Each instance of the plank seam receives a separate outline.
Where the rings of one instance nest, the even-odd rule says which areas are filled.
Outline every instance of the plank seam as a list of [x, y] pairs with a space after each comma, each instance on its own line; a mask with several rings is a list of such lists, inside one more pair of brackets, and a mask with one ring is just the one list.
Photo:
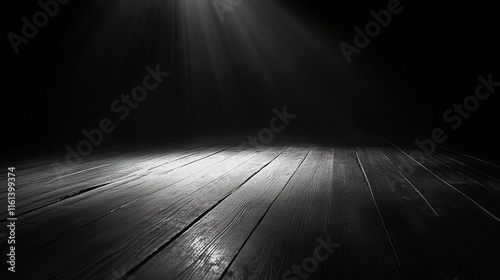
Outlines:
[[465, 156], [479, 161], [492, 166], [500, 169], [500, 166], [497, 165], [482, 159], [469, 155], [453, 149], [440, 145], [439, 146], [439, 147], [455, 152], [461, 154]]
[[293, 173], [288, 179], [286, 183], [285, 183], [280, 191], [273, 200], [264, 213], [250, 233], [245, 240], [234, 256], [230, 263], [227, 266], [221, 275], [219, 279], [223, 279], [226, 274], [229, 270], [229, 269], [232, 265], [243, 248], [247, 243], [255, 231], [261, 223], [272, 206], [283, 191], [295, 174], [307, 157], [311, 151], [313, 147], [310, 147], [307, 154], [306, 154], [297, 167]]
[[[115, 182], [110, 182], [106, 183], [91, 187], [83, 189], [73, 193], [64, 196], [57, 199], [56, 200], [40, 206], [36, 208], [23, 212], [15, 216], [18, 217], [22, 216], [24, 215], [38, 210], [47, 207], [56, 203], [60, 202], [78, 195], [80, 195], [88, 192], [108, 185], [113, 183]], [[2, 219], [4, 220], [0, 221], [2, 223], [8, 220], [6, 219]]]
[[232, 194], [239, 189], [252, 178], [263, 169], [275, 160], [279, 156], [287, 150], [285, 149], [279, 153], [279, 154], [249, 177], [241, 184], [236, 188], [221, 199], [200, 215], [184, 228], [176, 234], [169, 240], [155, 250], [138, 264], [128, 271], [122, 278], [131, 276], [144, 265], [150, 260], [158, 254], [164, 249], [172, 243], [179, 237], [187, 231], [198, 222], [203, 218], [212, 210], [219, 205]]
[[357, 161], [357, 162], [363, 174], [364, 179], [368, 186], [370, 191], [371, 196], [375, 206], [381, 222], [384, 229], [389, 242], [395, 258], [400, 272], [403, 279], [405, 279], [406, 278], [403, 271], [398, 257], [395, 248], [391, 239], [384, 220], [381, 214], [381, 212], [376, 201], [372, 188], [365, 171], [363, 166], [358, 155], [358, 151], [357, 149], [355, 153]]
[[389, 141], [381, 137], [383, 139], [387, 142], [394, 146], [396, 148], [406, 156], [426, 170], [433, 175], [439, 180], [449, 187], [451, 188], [463, 196], [478, 207], [483, 211], [494, 219], [498, 222], [500, 222], [500, 219], [487, 210], [478, 203], [464, 193], [447, 182], [438, 176], [433, 172], [423, 165], [414, 159], [395, 145]]
[[425, 197], [414, 185], [407, 177], [402, 174], [402, 173], [397, 167], [387, 156], [383, 151], [381, 151], [384, 156], [385, 157], [386, 157], [389, 162], [395, 167], [397, 171], [412, 187], [422, 198], [425, 202], [435, 214], [436, 216], [440, 217], [440, 216], [437, 212], [431, 205]]
[[497, 182], [500, 182], [500, 180], [482, 172], [462, 162], [447, 156], [441, 153], [437, 152], [436, 153], [455, 162], [479, 173]]

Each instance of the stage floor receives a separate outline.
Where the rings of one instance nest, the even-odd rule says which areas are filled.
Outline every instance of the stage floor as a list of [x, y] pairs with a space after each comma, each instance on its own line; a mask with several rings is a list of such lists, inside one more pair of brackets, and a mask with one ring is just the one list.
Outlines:
[[[394, 140], [356, 133], [325, 133], [315, 134], [294, 132], [277, 136], [271, 144], [257, 146], [242, 144], [250, 133], [206, 137], [143, 147], [139, 146], [97, 150], [78, 164], [64, 167], [64, 161], [52, 156], [38, 156], [32, 159], [19, 159], [16, 168], [16, 279], [24, 279], [380, 279], [500, 279], [500, 168], [497, 161], [468, 151], [439, 147], [422, 162], [408, 157], [416, 146], [399, 144]], [[2, 245], [7, 250], [7, 212], [2, 210]], [[7, 201], [7, 188], [2, 188], [2, 201]], [[59, 159], [58, 169], [52, 165]]]

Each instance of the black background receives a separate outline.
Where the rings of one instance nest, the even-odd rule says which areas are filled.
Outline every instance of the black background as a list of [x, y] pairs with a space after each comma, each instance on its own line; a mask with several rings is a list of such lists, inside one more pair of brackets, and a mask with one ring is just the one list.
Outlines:
[[[353, 57], [353, 64], [369, 73], [374, 72], [375, 87], [371, 91], [352, 99], [317, 94], [307, 97], [320, 107], [329, 104], [346, 107], [355, 113], [348, 115], [356, 126], [404, 135], [410, 139], [428, 137], [434, 127], [446, 128], [453, 142], [466, 143], [493, 153], [498, 151], [499, 98], [495, 92], [457, 131], [452, 132], [441, 118], [444, 111], [473, 93], [477, 83], [477, 76], [493, 73], [493, 80], [500, 80], [500, 64], [498, 22], [498, 11], [494, 2], [484, 1], [444, 3], [412, 0], [402, 2], [405, 11], [393, 18], [391, 24], [360, 54]], [[3, 3], [2, 14], [2, 89], [4, 112], [8, 113], [4, 118], [5, 137], [11, 140], [8, 149], [31, 147], [42, 148], [57, 147], [79, 141], [82, 128], [95, 128], [100, 119], [109, 115], [109, 104], [123, 92], [135, 85], [144, 74], [144, 65], [156, 65], [146, 35], [135, 35], [131, 30], [136, 50], [122, 63], [113, 64], [113, 56], [82, 57], [79, 51], [94, 34], [89, 31], [104, 27], [98, 25], [102, 10], [112, 1], [74, 0], [62, 7], [60, 13], [54, 18], [26, 45], [21, 45], [19, 54], [15, 55], [6, 36], [9, 32], [20, 33], [22, 16], [30, 17], [40, 8], [35, 1], [10, 1]], [[235, 106], [248, 106], [240, 109], [242, 116], [226, 116], [218, 109], [220, 100], [209, 90], [201, 108], [189, 108], [205, 116], [206, 121], [198, 124], [183, 113], [183, 94], [172, 75], [160, 88], [170, 94], [157, 96], [123, 124], [117, 122], [118, 130], [108, 139], [118, 141], [128, 138], [153, 137], [164, 135], [184, 134], [213, 127], [225, 127], [232, 129], [248, 126], [257, 126], [270, 117], [272, 106], [266, 101], [235, 102]], [[289, 1], [279, 0], [281, 4], [328, 38], [331, 30], [347, 42], [352, 40], [354, 26], [362, 26], [372, 18], [368, 12], [385, 8], [388, 1]], [[289, 110], [301, 113], [301, 125], [311, 127], [328, 123], [320, 113], [320, 121], [314, 107], [301, 107], [300, 102], [289, 101]], [[110, 28], [110, 36], [102, 42], [103, 49], [115, 48], [120, 51]], [[174, 53], [174, 46], [166, 40], [163, 44], [165, 53]], [[166, 56], [163, 61], [167, 68], [174, 56]], [[173, 21], [167, 13], [161, 24]], [[74, 65], [83, 62], [86, 67], [75, 70]], [[338, 45], [332, 44], [333, 52], [339, 52]], [[247, 112], [260, 112], [249, 116]], [[126, 29], [128, 25], [124, 23], [121, 28]]]

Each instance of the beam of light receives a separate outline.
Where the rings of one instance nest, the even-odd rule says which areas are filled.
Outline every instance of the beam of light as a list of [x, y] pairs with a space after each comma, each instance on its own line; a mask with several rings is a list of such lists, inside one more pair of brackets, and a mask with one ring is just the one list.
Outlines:
[[[189, 94], [194, 107], [202, 107], [205, 101], [215, 98], [209, 94], [215, 95], [221, 105], [219, 109], [231, 116], [238, 115], [240, 109], [247, 100], [258, 100], [259, 104], [300, 104], [305, 107], [316, 107], [318, 103], [314, 96], [332, 94], [326, 91], [328, 84], [343, 83], [348, 80], [353, 81], [353, 76], [345, 66], [345, 58], [319, 39], [297, 19], [290, 15], [285, 8], [271, 1], [244, 1], [232, 11], [224, 13], [224, 21], [220, 20], [212, 1], [195, 0], [193, 1], [178, 1], [176, 10], [178, 27], [178, 54], [183, 60], [183, 75], [189, 76]], [[329, 65], [328, 71], [335, 75], [327, 77], [317, 65]], [[327, 104], [331, 108], [334, 104]], [[233, 106], [240, 103], [242, 106]]]
[[[172, 79], [176, 85], [176, 92], [165, 92], [165, 96], [179, 95], [182, 103], [175, 106], [184, 108], [185, 114], [182, 119], [194, 119], [214, 123], [209, 117], [216, 113], [230, 119], [244, 118], [248, 115], [265, 114], [273, 107], [287, 105], [291, 108], [304, 108], [309, 112], [314, 112], [324, 119], [350, 119], [342, 116], [346, 112], [345, 99], [368, 92], [367, 79], [355, 67], [347, 64], [336, 43], [328, 43], [303, 19], [288, 12], [287, 8], [271, 0], [244, 0], [231, 12], [225, 13], [225, 20], [221, 21], [211, 0], [159, 0], [125, 1], [112, 0], [91, 2], [72, 28], [72, 39], [67, 45], [80, 44], [66, 59], [75, 59], [72, 68], [71, 94], [84, 96], [90, 104], [95, 96], [117, 96], [125, 88], [129, 87], [126, 82], [135, 78], [145, 65], [161, 63], [172, 75]], [[161, 110], [159, 101], [156, 109]], [[329, 36], [335, 36], [334, 29]]]

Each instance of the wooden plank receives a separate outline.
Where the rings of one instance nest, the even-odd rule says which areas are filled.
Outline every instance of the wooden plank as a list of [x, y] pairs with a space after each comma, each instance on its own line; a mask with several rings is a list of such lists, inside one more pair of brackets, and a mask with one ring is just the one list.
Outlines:
[[391, 243], [386, 233], [367, 185], [357, 162], [356, 149], [344, 141], [343, 148], [336, 149], [334, 162], [330, 209], [328, 225], [333, 240], [339, 240], [342, 244], [341, 250], [330, 259], [325, 262], [325, 269], [322, 274], [322, 279], [369, 279], [376, 275], [381, 279], [402, 279], [396, 256], [391, 248]]
[[[34, 158], [27, 162], [23, 162], [16, 166], [20, 172], [20, 177], [29, 178], [18, 187], [20, 188], [31, 187], [35, 184], [39, 189], [41, 183], [48, 183], [59, 187], [70, 179], [72, 175], [80, 175], [83, 171], [91, 174], [94, 169], [106, 166], [119, 164], [123, 165], [130, 158], [143, 157], [146, 159], [148, 157], [152, 159], [164, 157], [171, 152], [180, 152], [187, 155], [187, 151], [196, 152], [201, 147], [206, 147], [216, 145], [221, 145], [221, 138], [209, 138], [207, 139], [200, 139], [185, 141], [177, 141], [165, 144], [160, 144], [155, 146], [139, 147], [135, 145], [131, 145], [114, 149], [97, 150], [88, 156], [83, 158], [81, 163], [74, 164], [67, 168], [62, 168], [59, 173], [55, 171], [51, 164], [55, 162], [61, 163], [61, 165], [65, 167], [65, 157], [49, 156], [42, 158]], [[227, 143], [235, 143], [229, 141], [240, 141], [245, 134], [238, 134], [227, 139]]]
[[[360, 162], [364, 167], [367, 179], [370, 183], [382, 216], [400, 263], [405, 279], [440, 279], [453, 278], [459, 270], [456, 263], [446, 255], [446, 253], [438, 249], [439, 245], [432, 236], [433, 228], [428, 227], [442, 220], [433, 207], [409, 181], [405, 181], [403, 175], [397, 172], [396, 166], [377, 148], [361, 148], [358, 154]], [[390, 173], [397, 174], [401, 182], [391, 183], [395, 178], [386, 176]]]
[[[484, 175], [480, 176], [480, 180], [487, 183], [491, 182], [491, 184], [484, 185], [470, 176], [467, 176], [473, 171], [467, 168], [461, 172], [456, 169], [457, 164], [448, 158], [443, 156], [438, 153], [435, 153], [425, 157], [423, 161], [417, 158], [413, 159], [419, 160], [423, 167], [433, 174], [437, 178], [439, 178], [450, 186], [469, 197], [495, 216], [500, 218], [500, 183], [494, 183], [494, 181]], [[395, 149], [399, 149], [405, 155], [401, 155], [407, 160], [411, 160], [410, 158], [413, 151], [412, 147], [404, 145], [394, 145], [394, 143], [389, 142]]]
[[[223, 279], [278, 279], [294, 279], [300, 277], [310, 279], [362, 279], [377, 273], [381, 278], [396, 279], [400, 277], [397, 266], [381, 225], [356, 162], [353, 149], [345, 148], [336, 149], [334, 159], [331, 148], [315, 148], [294, 175], [262, 221], [252, 234], [225, 274]], [[304, 260], [310, 260], [319, 244], [318, 238], [340, 244], [326, 260], [318, 263], [318, 267], [301, 268], [303, 276], [293, 270], [295, 265], [302, 267]]]
[[219, 279], [224, 271], [243, 244], [245, 240], [251, 233], [307, 154], [309, 149], [300, 147], [288, 149], [243, 185], [192, 227], [165, 248], [132, 275], [140, 279]]
[[[397, 171], [396, 166], [409, 150], [405, 146], [400, 150], [367, 141], [359, 134], [349, 132], [340, 136], [338, 148], [333, 149], [332, 141], [321, 142], [309, 152], [308, 142], [281, 142], [274, 146], [255, 149], [238, 146], [226, 149], [219, 144], [226, 140], [219, 139], [207, 150], [194, 146], [178, 146], [167, 153], [137, 152], [120, 157], [96, 155], [96, 162], [112, 161], [117, 166], [88, 170], [74, 175], [73, 182], [84, 181], [90, 185], [107, 181], [112, 172], [120, 175], [108, 185], [67, 199], [24, 215], [16, 230], [18, 239], [24, 241], [18, 249], [17, 267], [30, 267], [15, 274], [20, 279], [116, 279], [116, 271], [128, 272], [137, 279], [255, 279], [302, 279], [294, 265], [298, 265], [307, 279], [337, 279], [402, 278], [399, 268], [410, 279], [500, 279], [500, 229], [496, 192], [499, 185], [480, 168], [474, 170], [440, 153], [433, 154], [422, 166], [407, 159], [416, 171], [402, 182], [390, 187], [383, 173]], [[319, 238], [337, 243], [333, 253], [308, 271], [302, 267], [305, 260], [310, 266]], [[65, 185], [45, 185], [46, 192], [25, 192], [31, 202], [50, 198], [50, 194], [65, 194], [70, 189], [54, 190]], [[25, 169], [33, 171], [27, 178], [31, 189], [44, 168], [37, 164]], [[354, 143], [366, 148], [355, 149]]]
[[[34, 212], [22, 217], [24, 222], [17, 229], [17, 233], [20, 234], [24, 231], [35, 227], [53, 227], [57, 230], [52, 230], [50, 235], [55, 237], [89, 222], [102, 216], [128, 203], [134, 198], [138, 196], [137, 191], [137, 187], [148, 183], [149, 181], [140, 181], [141, 178], [164, 174], [168, 172], [169, 175], [164, 182], [167, 186], [183, 179], [189, 177], [209, 168], [210, 165], [227, 159], [230, 155], [225, 155], [221, 156], [221, 147], [212, 149], [204, 149], [200, 152], [174, 161], [169, 162], [154, 169], [149, 170], [143, 174], [129, 174], [130, 176], [114, 182], [101, 189], [96, 189], [88, 193], [82, 194], [82, 199], [89, 199], [89, 195], [101, 199], [101, 195], [106, 199], [106, 193], [114, 193], [121, 192], [122, 196], [115, 200], [110, 200], [90, 213], [87, 213], [87, 209], [72, 208], [74, 202], [77, 197], [71, 197], [70, 202], [60, 201], [61, 207], [67, 207], [75, 211], [75, 217], [68, 222], [65, 227], [56, 226], [57, 222], [70, 213], [61, 213], [54, 205], [46, 211], [40, 211]], [[162, 187], [162, 185], [146, 189], [141, 193], [144, 197], [152, 194]], [[194, 171], [186, 165], [195, 162], [196, 171]], [[37, 239], [32, 242], [44, 242], [43, 239]], [[85, 181], [85, 178], [80, 178], [81, 181]], [[154, 166], [159, 166], [156, 162]]]
[[[333, 152], [331, 148], [323, 148], [317, 145], [310, 153], [280, 194], [266, 215], [258, 225], [226, 272], [223, 279], [281, 279], [281, 277], [290, 277], [295, 264], [301, 265], [304, 259], [313, 255], [318, 238], [326, 239], [327, 231], [325, 227], [328, 211], [328, 199], [329, 179], [331, 179], [331, 169], [333, 158]], [[319, 272], [323, 266], [320, 262], [316, 262], [311, 269], [305, 268], [310, 271], [301, 270], [310, 279], [320, 276]], [[322, 258], [325, 252], [321, 251]], [[336, 248], [341, 244], [335, 244]]]
[[448, 157], [457, 163], [461, 165], [465, 166], [474, 171], [479, 172], [491, 178], [500, 184], [500, 167], [494, 163], [466, 154], [460, 152], [455, 150], [447, 149], [442, 147], [438, 147], [437, 152], [442, 155]]
[[[480, 172], [471, 169], [466, 166], [459, 164], [455, 161], [446, 156], [439, 153], [432, 154], [432, 158], [433, 158], [454, 171], [457, 177], [458, 176], [470, 178], [470, 182], [466, 185], [479, 185], [481, 189], [485, 189], [492, 198], [494, 198], [497, 202], [500, 198], [500, 183], [496, 180]], [[451, 183], [455, 185], [463, 191], [467, 191], [460, 187], [464, 184], [456, 183], [452, 181]]]
[[[32, 271], [22, 276], [26, 279], [44, 279], [52, 277], [63, 279], [70, 277], [99, 279], [105, 277], [110, 277], [112, 270], [124, 267], [130, 268], [135, 266], [160, 246], [173, 238], [205, 211], [236, 189], [247, 179], [282, 152], [282, 147], [270, 148], [257, 154], [254, 150], [243, 150], [236, 148], [232, 151], [225, 151], [223, 155], [215, 155], [170, 172], [169, 168], [155, 169], [154, 173], [116, 188], [80, 198], [72, 203], [63, 203], [44, 216], [37, 218], [37, 222], [43, 223], [37, 230], [43, 242], [33, 241], [44, 246], [19, 258], [19, 264], [30, 264]], [[72, 211], [63, 215], [54, 212], [66, 207]], [[59, 253], [62, 248], [72, 248], [71, 252], [66, 252], [64, 256]], [[227, 167], [233, 167], [233, 160], [238, 163], [233, 172]], [[58, 224], [60, 228], [62, 220], [66, 229], [52, 228]], [[40, 256], [52, 256], [40, 261]], [[60, 216], [54, 220], [53, 215]], [[52, 239], [54, 243], [46, 243]], [[81, 267], [87, 267], [83, 272]]]
[[[423, 223], [428, 229], [426, 233], [431, 241], [429, 248], [434, 248], [438, 253], [447, 256], [442, 258], [439, 270], [446, 274], [456, 270], [457, 275], [472, 275], [474, 279], [495, 279], [500, 277], [500, 271], [496, 268], [500, 267], [500, 224], [495, 216], [482, 207], [475, 201], [448, 183], [424, 166], [418, 164], [407, 157], [407, 164], [416, 170], [407, 177], [410, 184], [416, 188], [436, 211], [441, 219], [434, 221], [427, 218]], [[394, 165], [399, 166], [405, 154], [395, 148], [382, 147], [381, 149]]]
[[[231, 146], [238, 144], [241, 138], [234, 138], [229, 140], [213, 139], [185, 146], [174, 146], [165, 150], [161, 147], [148, 149], [141, 153], [135, 152], [124, 155], [117, 154], [94, 157], [94, 164], [90, 161], [86, 161], [85, 164], [79, 165], [73, 176], [63, 175], [67, 177], [59, 179], [51, 179], [43, 180], [39, 174], [51, 173], [50, 166], [43, 166], [26, 169], [18, 168], [16, 195], [18, 196], [17, 211], [18, 216], [62, 199], [68, 196], [96, 186], [122, 181], [147, 174], [151, 169], [161, 167], [166, 165], [172, 169], [220, 152]], [[4, 220], [7, 213], [0, 213], [0, 220]]]
[[[247, 146], [238, 145], [226, 150], [216, 144], [214, 150], [204, 148], [202, 152], [184, 157], [178, 160], [161, 164], [155, 163], [153, 168], [147, 168], [146, 174], [140, 174], [123, 179], [112, 183], [101, 189], [96, 189], [89, 193], [98, 198], [105, 196], [107, 192], [116, 193], [117, 191], [121, 192], [122, 196], [115, 200], [110, 200], [102, 205], [98, 210], [88, 213], [86, 209], [74, 209], [82, 215], [77, 215], [66, 224], [66, 227], [60, 227], [56, 226], [58, 220], [62, 219], [69, 213], [61, 213], [55, 208], [45, 211], [33, 213], [23, 217], [23, 222], [17, 229], [18, 234], [35, 226], [44, 226], [47, 228], [54, 227], [56, 230], [51, 231], [51, 236], [57, 236], [63, 234], [64, 232], [88, 223], [119, 208], [123, 205], [127, 204], [130, 200], [138, 195], [136, 187], [147, 184], [149, 181], [141, 182], [141, 178], [149, 178], [153, 180], [161, 178], [166, 186], [170, 185], [196, 174], [209, 168], [215, 168], [210, 165], [226, 160], [237, 153], [250, 148]], [[151, 187], [143, 191], [142, 195], [146, 196], [154, 193], [164, 186], [160, 185], [159, 186]], [[67, 207], [71, 209], [73, 199], [60, 207]], [[283, 135], [279, 138], [276, 138], [274, 143], [278, 142], [287, 135]], [[43, 239], [37, 239], [32, 242], [43, 242]], [[195, 165], [187, 166], [195, 161]], [[83, 198], [88, 199], [88, 196], [84, 196]], [[83, 182], [86, 179], [80, 178]], [[166, 172], [169, 176], [165, 177]], [[70, 197], [74, 199], [77, 197]]]
[[[216, 148], [203, 149], [199, 152], [185, 157], [181, 156], [181, 159], [172, 161], [164, 161], [165, 164], [156, 162], [149, 165], [155, 168], [144, 168], [135, 173], [130, 174], [126, 177], [112, 183], [102, 190], [98, 189], [92, 192], [94, 196], [108, 192], [115, 192], [117, 188], [127, 195], [122, 197], [119, 205], [111, 203], [107, 203], [106, 211], [112, 211], [113, 207], [117, 208], [123, 204], [129, 202], [131, 197], [137, 196], [134, 189], [123, 188], [122, 185], [128, 186], [129, 185], [134, 186], [135, 180], [140, 182], [140, 178], [156, 176], [155, 179], [160, 176], [166, 173], [170, 175], [165, 183], [172, 184], [206, 169], [211, 165], [229, 158], [232, 154], [225, 154], [221, 153], [227, 148], [215, 146]], [[55, 211], [50, 212], [35, 213], [27, 217], [22, 217], [29, 225], [33, 220], [37, 220], [45, 215], [57, 219], [60, 214]], [[150, 195], [159, 189], [149, 188], [142, 194], [145, 196]], [[194, 172], [192, 167], [187, 167], [190, 163], [195, 163], [196, 168]], [[83, 223], [88, 222], [89, 216], [81, 217], [86, 219]], [[231, 153], [235, 150], [229, 149], [228, 152]], [[23, 231], [22, 226], [18, 231]], [[39, 222], [33, 222], [34, 225]], [[85, 181], [81, 177], [80, 180]], [[112, 201], [115, 203], [118, 201]]]
[[443, 145], [438, 145], [438, 151], [441, 149], [447, 149], [473, 159], [481, 161], [484, 163], [500, 168], [500, 159], [495, 157], [489, 152], [481, 150], [477, 148], [464, 145], [448, 145], [448, 142]]

